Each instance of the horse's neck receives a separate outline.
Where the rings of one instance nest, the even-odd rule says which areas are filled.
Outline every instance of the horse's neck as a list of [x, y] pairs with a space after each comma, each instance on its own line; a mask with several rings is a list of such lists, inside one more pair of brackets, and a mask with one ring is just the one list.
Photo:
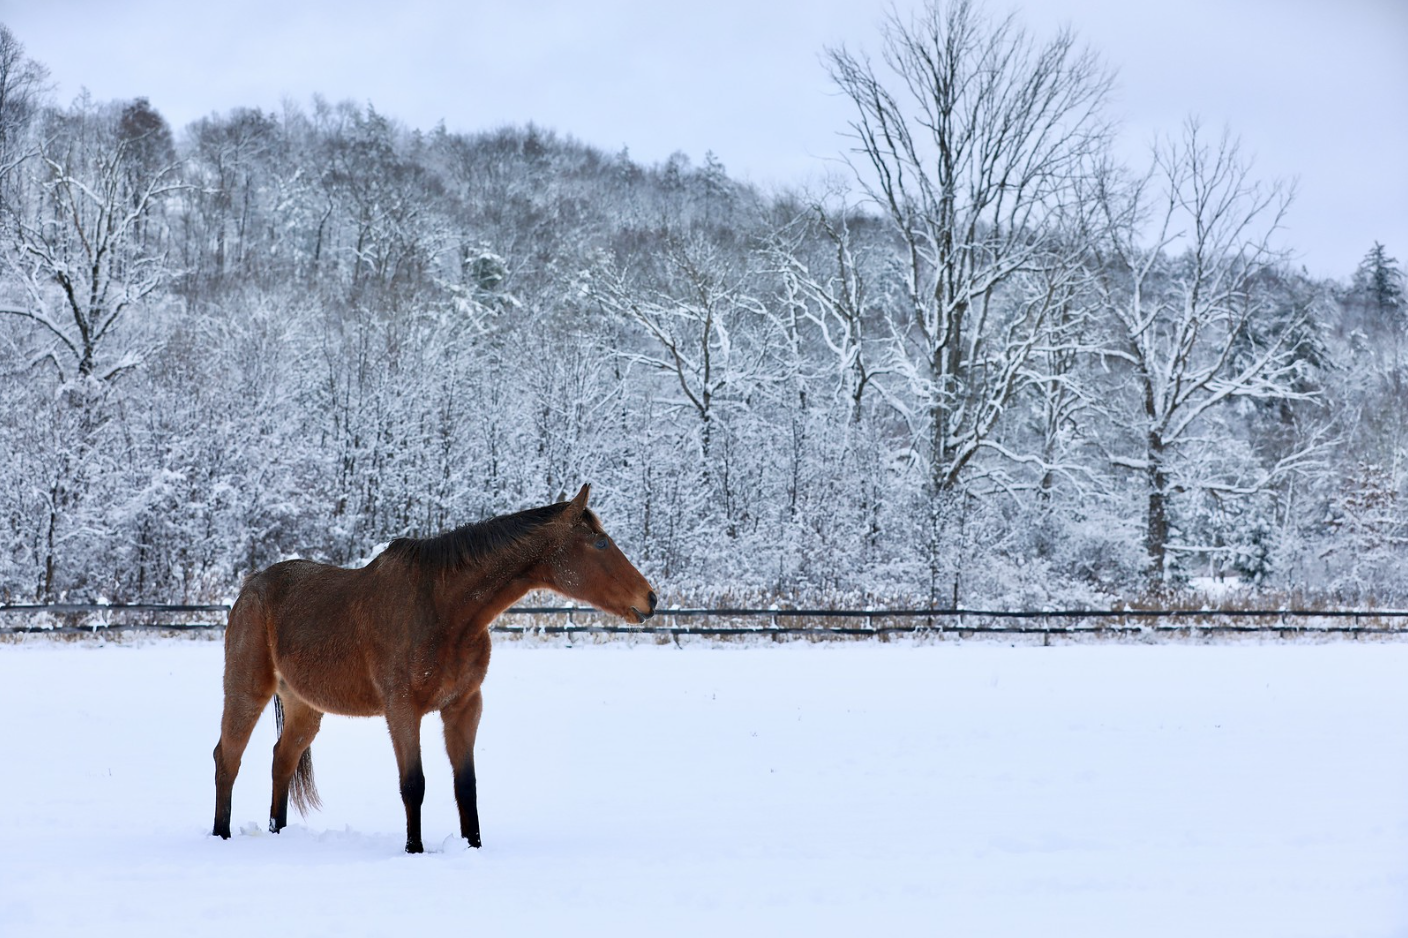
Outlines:
[[510, 581], [480, 604], [470, 617], [469, 626], [474, 631], [487, 628], [496, 618], [526, 594], [541, 584], [528, 577], [518, 577]]
[[547, 585], [542, 573], [541, 550], [526, 545], [519, 549], [466, 569], [446, 584], [454, 617], [462, 622], [472, 631], [486, 628], [495, 618], [530, 591]]

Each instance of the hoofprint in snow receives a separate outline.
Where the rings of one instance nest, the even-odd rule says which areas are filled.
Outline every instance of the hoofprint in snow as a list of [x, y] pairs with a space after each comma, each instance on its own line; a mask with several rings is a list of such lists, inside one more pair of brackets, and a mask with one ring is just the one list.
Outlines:
[[478, 752], [483, 850], [462, 845], [437, 718], [425, 720], [427, 856], [405, 856], [395, 763], [383, 722], [328, 717], [313, 749], [324, 809], [276, 836], [265, 833], [273, 726], [268, 713], [247, 752], [234, 796], [235, 838], [225, 843], [210, 836], [222, 651], [218, 642], [164, 640], [120, 646], [42, 640], [0, 646], [0, 935], [199, 934], [396, 935], [432, 931], [490, 935], [803, 934], [807, 935], [1392, 936], [1408, 931], [1408, 644], [1009, 647], [992, 644], [882, 644], [546, 647], [501, 642], [491, 667]]

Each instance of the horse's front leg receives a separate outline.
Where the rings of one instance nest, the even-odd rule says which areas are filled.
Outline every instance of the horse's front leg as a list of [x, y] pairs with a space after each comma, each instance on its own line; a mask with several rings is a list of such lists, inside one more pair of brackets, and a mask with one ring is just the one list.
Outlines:
[[421, 714], [413, 710], [387, 708], [387, 720], [399, 770], [400, 789], [405, 810], [407, 831], [406, 852], [416, 854], [423, 852], [421, 828], [421, 811], [425, 788], [425, 780], [422, 765], [420, 747], [420, 732]]
[[477, 848], [481, 846], [481, 837], [477, 807], [477, 791], [473, 752], [478, 726], [482, 712], [482, 694], [477, 689], [441, 712], [444, 723], [445, 741], [454, 776], [454, 790], [460, 818], [461, 834], [471, 846]]

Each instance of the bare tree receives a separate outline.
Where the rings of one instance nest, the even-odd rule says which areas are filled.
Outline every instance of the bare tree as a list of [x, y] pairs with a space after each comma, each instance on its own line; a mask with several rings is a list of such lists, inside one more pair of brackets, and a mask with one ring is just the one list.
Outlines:
[[971, 0], [956, 0], [944, 9], [934, 0], [907, 21], [893, 13], [884, 28], [883, 71], [843, 48], [827, 52], [831, 76], [855, 106], [856, 172], [865, 190], [891, 222], [905, 297], [890, 319], [897, 355], [907, 370], [916, 400], [915, 430], [921, 450], [927, 445], [927, 483], [934, 494], [951, 489], [987, 439], [1022, 382], [1026, 358], [1034, 348], [1050, 306], [1045, 300], [1010, 302], [1014, 291], [1002, 291], [1028, 273], [1047, 283], [1076, 268], [1078, 256], [1059, 235], [1061, 208], [1071, 197], [1073, 180], [1105, 142], [1108, 128], [1101, 114], [1111, 79], [1093, 55], [1079, 49], [1068, 31], [1041, 45], [1035, 42], [1010, 19], [990, 22]]
[[[1258, 282], [1282, 260], [1271, 244], [1292, 196], [1282, 184], [1262, 185], [1251, 177], [1251, 168], [1227, 133], [1210, 145], [1195, 121], [1188, 121], [1179, 140], [1160, 144], [1148, 175], [1122, 187], [1111, 173], [1102, 184], [1099, 200], [1106, 213], [1107, 235], [1099, 250], [1100, 296], [1112, 333], [1102, 353], [1108, 363], [1123, 363], [1130, 410], [1114, 419], [1126, 432], [1132, 452], [1112, 455], [1113, 465], [1138, 472], [1145, 492], [1145, 543], [1150, 581], [1157, 587], [1166, 581], [1171, 543], [1170, 499], [1191, 482], [1180, 476], [1176, 460], [1183, 450], [1207, 444], [1200, 436], [1214, 410], [1235, 399], [1286, 400], [1310, 396], [1297, 388], [1299, 322], [1285, 323], [1274, 329], [1256, 328], [1271, 312], [1269, 298]], [[1222, 486], [1226, 495], [1261, 491], [1308, 455], [1300, 449], [1242, 482]]]
[[206, 117], [189, 126], [185, 176], [193, 186], [188, 208], [181, 218], [181, 264], [191, 272], [182, 285], [184, 296], [197, 301], [205, 290], [219, 288], [227, 276], [238, 275], [245, 284], [270, 277], [271, 272], [255, 261], [260, 253], [269, 253], [269, 236], [261, 224], [271, 213], [280, 129], [277, 119], [256, 109], [238, 109], [226, 117]]
[[47, 88], [48, 69], [25, 55], [23, 45], [6, 26], [0, 23], [0, 179], [21, 159], [24, 148], [20, 145], [24, 132], [36, 113]]
[[353, 298], [366, 294], [371, 303], [396, 310], [412, 303], [415, 288], [429, 281], [436, 255], [452, 243], [442, 222], [432, 210], [438, 193], [428, 174], [403, 152], [404, 132], [390, 120], [369, 107], [365, 112], [345, 104], [319, 116], [330, 124], [325, 142], [326, 165], [321, 181], [330, 205], [336, 206], [334, 221], [343, 225], [345, 259], [351, 275], [351, 289]]
[[672, 236], [660, 256], [661, 272], [654, 285], [632, 281], [621, 272], [604, 269], [594, 273], [588, 287], [590, 297], [608, 313], [631, 326], [646, 340], [637, 350], [626, 352], [627, 361], [663, 376], [678, 393], [663, 396], [661, 403], [694, 416], [702, 492], [719, 499], [727, 514], [737, 493], [731, 484], [729, 455], [718, 452], [729, 427], [721, 418], [729, 405], [745, 405], [751, 391], [775, 379], [768, 312], [751, 288], [749, 266], [703, 238]]
[[111, 115], [83, 100], [70, 111], [57, 114], [26, 165], [27, 206], [8, 211], [0, 241], [0, 272], [11, 290], [18, 293], [0, 311], [31, 321], [54, 341], [45, 356], [65, 382], [75, 377], [111, 379], [137, 362], [136, 351], [129, 348], [104, 358], [105, 343], [127, 312], [170, 281], [172, 272], [168, 265], [165, 238], [151, 233], [149, 225], [168, 199], [183, 188], [175, 161], [143, 166], [136, 158], [146, 140], [141, 136], [118, 134]]
[[32, 154], [19, 166], [13, 186], [20, 196], [7, 204], [0, 233], [0, 311], [33, 324], [41, 341], [34, 362], [50, 364], [64, 393], [53, 417], [57, 436], [51, 472], [45, 482], [45, 517], [39, 520], [43, 556], [38, 595], [52, 599], [56, 589], [56, 566], [94, 526], [85, 521], [87, 510], [97, 503], [90, 490], [102, 451], [98, 444], [108, 416], [105, 401], [112, 380], [138, 363], [141, 354], [132, 342], [111, 342], [125, 315], [170, 281], [164, 224], [159, 216], [164, 202], [181, 188], [175, 163], [144, 163], [136, 154], [162, 152], [160, 147], [143, 151], [153, 126], [122, 125], [114, 108], [96, 108], [85, 98], [68, 111], [48, 113]]
[[[849, 422], [854, 425], [861, 423], [867, 391], [873, 390], [875, 380], [885, 369], [874, 361], [876, 342], [866, 326], [874, 319], [875, 300], [870, 294], [870, 279], [863, 253], [852, 232], [853, 216], [844, 208], [833, 211], [818, 203], [791, 227], [774, 233], [769, 252], [781, 275], [784, 300], [782, 314], [789, 318], [783, 330], [797, 336], [803, 324], [820, 339], [830, 358], [825, 369], [835, 381], [834, 394], [845, 402]], [[814, 248], [814, 256], [808, 257], [808, 248]]]

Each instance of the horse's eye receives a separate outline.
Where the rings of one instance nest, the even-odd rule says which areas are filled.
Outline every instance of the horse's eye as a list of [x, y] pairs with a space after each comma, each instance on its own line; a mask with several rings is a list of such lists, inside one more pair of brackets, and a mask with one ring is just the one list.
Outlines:
[[594, 545], [597, 550], [605, 550], [609, 543], [609, 539], [604, 536], [600, 536], [596, 541]]

